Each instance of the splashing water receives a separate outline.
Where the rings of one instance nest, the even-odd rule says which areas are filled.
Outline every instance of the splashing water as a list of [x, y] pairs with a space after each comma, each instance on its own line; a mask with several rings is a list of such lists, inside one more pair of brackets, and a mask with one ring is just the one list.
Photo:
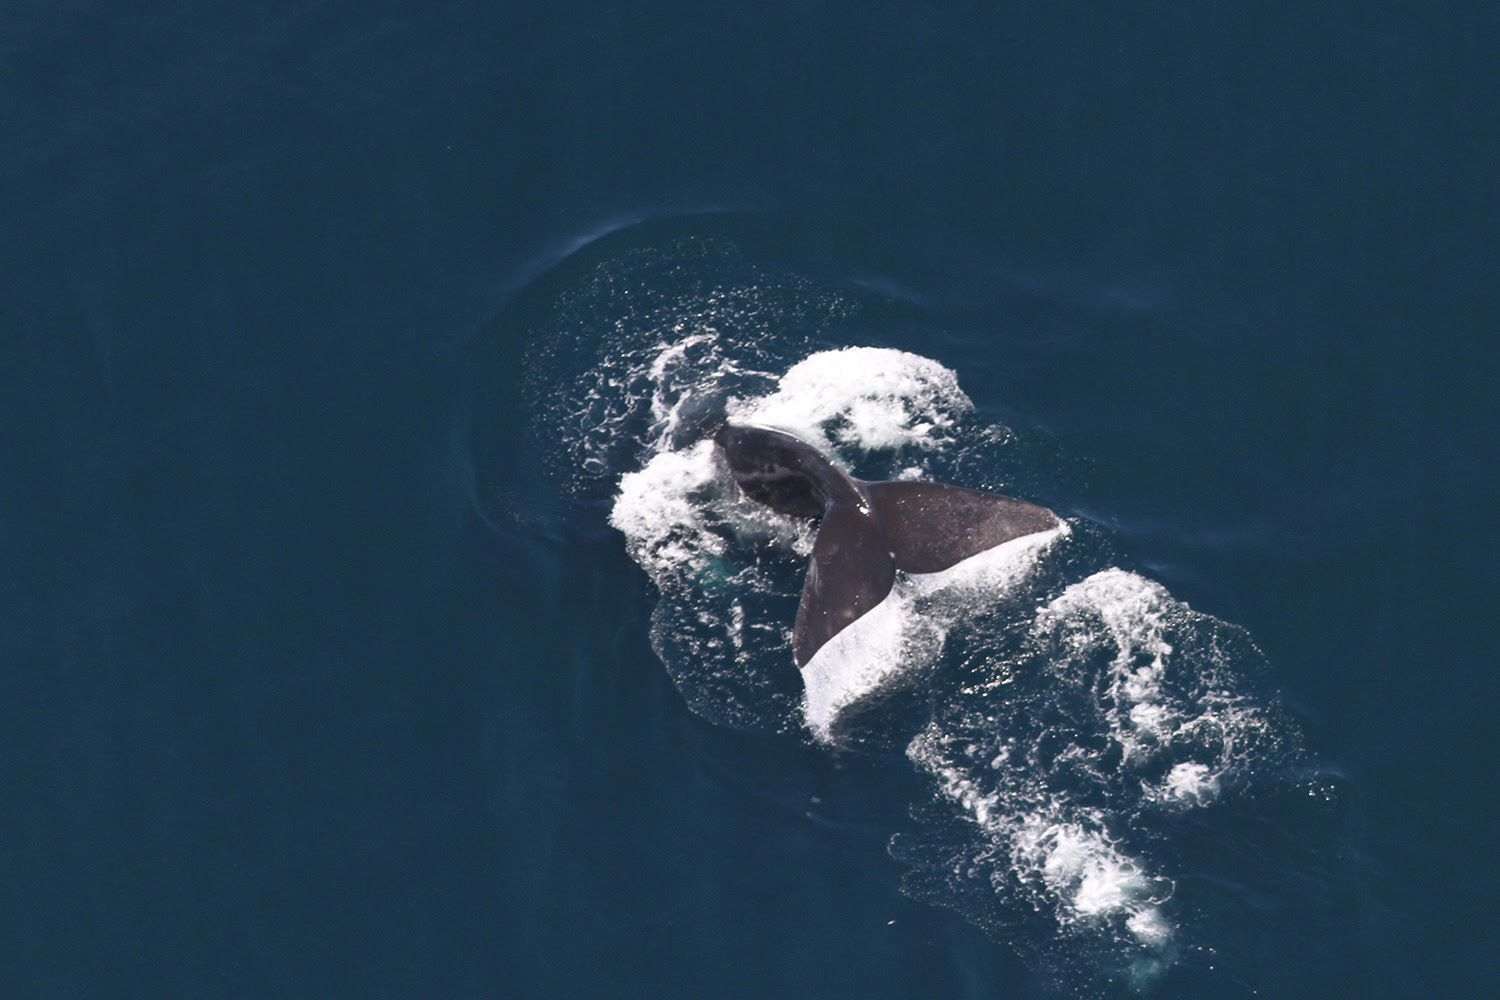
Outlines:
[[[558, 392], [546, 420], [568, 464], [612, 491], [609, 521], [661, 594], [652, 622], [652, 644], [692, 709], [726, 726], [803, 733], [831, 745], [895, 744], [930, 782], [932, 798], [915, 809], [921, 829], [895, 838], [891, 852], [910, 867], [908, 893], [959, 909], [986, 926], [1030, 924], [1033, 953], [1074, 970], [1081, 962], [1140, 987], [1197, 948], [1174, 870], [1173, 825], [1260, 781], [1275, 781], [1303, 755], [1294, 723], [1254, 683], [1262, 658], [1243, 630], [1191, 610], [1158, 584], [1110, 564], [1096, 528], [1079, 521], [1007, 543], [936, 574], [901, 574], [886, 600], [830, 641], [799, 676], [790, 653], [790, 630], [815, 527], [745, 501], [697, 427], [716, 416], [784, 429], [824, 450], [837, 465], [866, 479], [919, 478], [953, 482], [955, 468], [1008, 469], [1011, 431], [981, 422], [955, 373], [930, 358], [884, 347], [815, 348], [810, 338], [783, 332], [838, 325], [858, 311], [853, 303], [733, 266], [730, 280], [681, 284], [675, 297], [660, 291], [666, 275], [647, 266], [606, 271], [561, 310], [567, 322], [609, 305], [614, 320], [577, 390]], [[959, 483], [1004, 492], [1005, 481]]]

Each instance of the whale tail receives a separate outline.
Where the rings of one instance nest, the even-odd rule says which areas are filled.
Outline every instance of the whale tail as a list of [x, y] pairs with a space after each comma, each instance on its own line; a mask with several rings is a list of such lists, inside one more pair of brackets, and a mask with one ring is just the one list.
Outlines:
[[740, 426], [719, 422], [712, 438], [743, 495], [782, 514], [800, 518], [821, 518], [793, 631], [793, 654], [798, 667], [804, 667], [829, 640], [888, 596], [898, 570], [910, 573], [936, 573], [983, 551], [1023, 536], [1052, 529], [1060, 523], [1051, 510], [994, 493], [928, 482], [866, 482], [850, 477], [809, 444], [788, 433], [765, 427]]
[[1055, 528], [1060, 522], [1051, 510], [999, 494], [937, 483], [896, 481], [892, 482], [856, 482], [861, 503], [838, 499], [827, 507], [817, 533], [793, 632], [793, 655], [800, 669], [832, 638], [889, 595], [897, 570], [910, 573], [935, 573], [1015, 538]]

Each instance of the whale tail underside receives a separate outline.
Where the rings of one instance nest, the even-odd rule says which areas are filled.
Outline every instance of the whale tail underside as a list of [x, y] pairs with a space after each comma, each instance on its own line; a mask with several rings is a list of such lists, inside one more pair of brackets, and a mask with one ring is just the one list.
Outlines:
[[888, 596], [897, 571], [933, 574], [1010, 540], [1057, 527], [1059, 519], [1048, 509], [998, 494], [932, 482], [859, 482], [858, 487], [866, 506], [843, 500], [828, 506], [816, 537], [793, 632], [793, 654], [799, 668], [805, 666], [828, 641]]

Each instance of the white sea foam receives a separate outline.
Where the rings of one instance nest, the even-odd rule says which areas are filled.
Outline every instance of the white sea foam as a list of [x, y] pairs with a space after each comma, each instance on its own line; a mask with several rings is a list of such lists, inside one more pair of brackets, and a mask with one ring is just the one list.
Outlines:
[[1232, 631], [1229, 626], [1190, 610], [1158, 584], [1114, 567], [1069, 587], [1037, 616], [1034, 633], [1050, 636], [1062, 655], [1084, 657], [1094, 652], [1114, 653], [1105, 672], [1106, 714], [1111, 737], [1122, 747], [1124, 769], [1146, 771], [1172, 763], [1158, 779], [1143, 781], [1144, 800], [1179, 809], [1205, 806], [1220, 797], [1224, 776], [1259, 755], [1272, 751], [1283, 739], [1261, 705], [1238, 691], [1234, 677], [1223, 672], [1222, 654], [1212, 647], [1194, 655], [1175, 682], [1171, 679], [1176, 651], [1167, 636], [1174, 630], [1182, 634], [1218, 630]]
[[802, 555], [810, 554], [810, 526], [774, 512], [763, 506], [745, 503], [724, 482], [717, 467], [712, 440], [702, 440], [680, 451], [658, 451], [640, 471], [623, 474], [609, 520], [626, 537], [630, 553], [659, 586], [721, 568], [732, 538], [738, 538], [774, 546]]
[[1010, 838], [1016, 862], [1027, 870], [1038, 871], [1052, 893], [1080, 919], [1124, 916], [1143, 944], [1160, 945], [1170, 936], [1171, 928], [1156, 906], [1165, 899], [1164, 882], [1146, 875], [1139, 862], [1123, 854], [1098, 827], [1090, 828], [1078, 822], [1059, 822], [1055, 816], [1031, 815], [1017, 822]]
[[972, 411], [973, 404], [960, 388], [955, 373], [933, 360], [910, 353], [886, 348], [855, 347], [815, 353], [792, 367], [780, 381], [775, 392], [757, 399], [733, 401], [729, 410], [732, 420], [781, 428], [828, 452], [840, 443], [870, 450], [907, 446], [933, 448], [959, 415]]
[[[1166, 946], [1174, 934], [1173, 924], [1159, 909], [1173, 891], [1170, 880], [1149, 875], [1142, 862], [1122, 851], [1104, 831], [1105, 818], [1095, 810], [1072, 810], [1066, 794], [1055, 794], [1026, 802], [1010, 801], [998, 791], [985, 791], [972, 773], [963, 767], [941, 766], [929, 769], [943, 795], [967, 815], [1002, 856], [1008, 857], [1011, 871], [1049, 908], [1063, 927], [1120, 919], [1139, 945], [1157, 950]], [[944, 738], [932, 728], [915, 740], [908, 754], [919, 762], [934, 760], [933, 749]]]
[[1219, 793], [1219, 778], [1211, 773], [1207, 764], [1193, 761], [1176, 764], [1165, 778], [1158, 796], [1163, 799], [1189, 805], [1201, 805], [1212, 801]]
[[710, 561], [723, 555], [726, 547], [722, 538], [709, 530], [708, 510], [693, 498], [714, 481], [712, 442], [704, 441], [685, 451], [657, 453], [643, 469], [621, 476], [618, 495], [610, 513], [610, 523], [626, 537], [631, 554], [654, 579], [700, 570]]
[[1164, 636], [1167, 617], [1178, 605], [1160, 585], [1124, 570], [1112, 567], [1069, 587], [1037, 616], [1037, 629], [1051, 630], [1084, 620], [1101, 622], [1103, 632], [1089, 626], [1071, 631], [1070, 642], [1075, 651], [1083, 652], [1091, 645], [1110, 642], [1117, 652], [1109, 668], [1107, 692], [1113, 705], [1110, 718], [1114, 736], [1124, 750], [1126, 760], [1153, 752], [1169, 735], [1181, 717], [1177, 708], [1163, 694], [1163, 680], [1173, 648]]
[[1145, 973], [1171, 963], [1179, 931], [1166, 909], [1176, 887], [1145, 855], [1131, 849], [1130, 823], [1156, 812], [1203, 808], [1219, 798], [1226, 776], [1277, 745], [1274, 726], [1260, 706], [1244, 698], [1223, 668], [1224, 647], [1238, 632], [1177, 602], [1159, 585], [1122, 569], [1109, 568], [1070, 585], [1037, 608], [1028, 639], [1007, 653], [1003, 643], [996, 645], [995, 677], [1014, 677], [1017, 670], [1042, 672], [1048, 682], [1035, 690], [1045, 712], [1039, 717], [1028, 699], [997, 702], [1006, 686], [966, 688], [949, 714], [937, 719], [908, 747], [908, 756], [933, 778], [937, 795], [973, 826], [977, 845], [963, 865], [990, 865], [990, 878], [1053, 917], [1060, 928], [1084, 931], [1093, 926], [1137, 954], [1130, 967]]

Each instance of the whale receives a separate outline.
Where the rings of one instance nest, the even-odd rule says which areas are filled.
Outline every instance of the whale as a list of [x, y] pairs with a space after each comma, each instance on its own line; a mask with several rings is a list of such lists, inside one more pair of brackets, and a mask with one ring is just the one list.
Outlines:
[[819, 521], [793, 630], [792, 651], [797, 666], [804, 669], [823, 646], [885, 599], [894, 585], [897, 571], [917, 574], [941, 572], [966, 559], [1017, 538], [1054, 529], [1062, 523], [1051, 510], [1025, 501], [976, 489], [924, 481], [864, 481], [847, 474], [814, 446], [781, 429], [725, 423], [714, 432], [715, 449], [745, 498], [789, 517]]

